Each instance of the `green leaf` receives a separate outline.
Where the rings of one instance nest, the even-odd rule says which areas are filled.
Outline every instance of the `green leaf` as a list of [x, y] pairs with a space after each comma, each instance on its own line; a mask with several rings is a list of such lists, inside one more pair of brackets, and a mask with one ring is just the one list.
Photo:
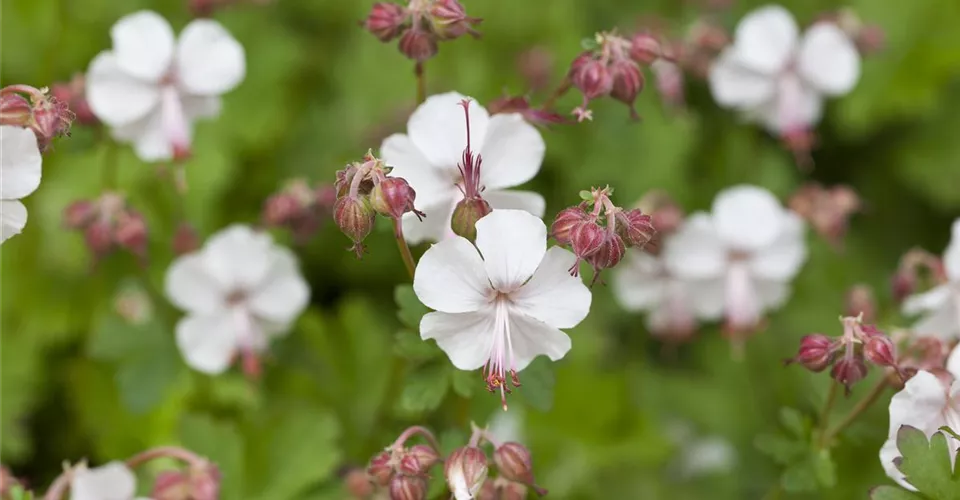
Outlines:
[[949, 427], [947, 426], [941, 426], [938, 430], [947, 434], [955, 438], [955, 439], [960, 440], [960, 435]]
[[780, 421], [783, 426], [795, 436], [799, 438], [804, 438], [808, 435], [809, 423], [803, 415], [797, 410], [793, 408], [784, 407], [780, 409]]
[[946, 435], [937, 431], [929, 441], [923, 431], [910, 426], [901, 426], [897, 434], [897, 445], [902, 457], [897, 465], [899, 470], [904, 473], [906, 479], [922, 493], [935, 500], [960, 500], [960, 475], [953, 473]]
[[455, 393], [465, 398], [472, 398], [475, 389], [481, 382], [481, 378], [476, 371], [466, 371], [457, 369], [451, 365], [450, 370], [451, 384]]
[[873, 488], [870, 492], [870, 500], [923, 500], [922, 496], [899, 487], [893, 486], [886, 485]]
[[825, 449], [814, 453], [813, 462], [815, 472], [820, 486], [827, 489], [832, 488], [836, 485], [836, 467], [834, 463], [829, 450]]
[[418, 414], [436, 409], [442, 401], [448, 390], [450, 384], [449, 373], [444, 365], [437, 364], [432, 366], [421, 368], [407, 378], [398, 403], [398, 409], [405, 413]]
[[808, 442], [788, 438], [779, 434], [759, 434], [754, 441], [754, 445], [763, 453], [771, 457], [778, 463], [782, 465], [786, 465], [796, 461], [806, 450], [808, 446]]
[[394, 351], [396, 355], [409, 360], [421, 362], [441, 357], [443, 353], [436, 344], [435, 342], [423, 340], [416, 332], [404, 329], [397, 332], [395, 339]]
[[591, 192], [587, 190], [582, 190], [579, 192], [579, 196], [582, 200], [587, 201], [593, 201], [593, 196]]
[[520, 375], [522, 386], [514, 392], [519, 393], [526, 402], [533, 408], [546, 413], [552, 408], [554, 397], [555, 375], [549, 360], [543, 356], [537, 356]]
[[781, 484], [786, 492], [791, 493], [813, 492], [819, 490], [819, 483], [816, 471], [809, 460], [804, 460], [790, 465], [784, 472], [781, 477]]
[[268, 483], [260, 496], [263, 500], [301, 499], [306, 489], [327, 479], [334, 471], [341, 457], [336, 445], [340, 430], [336, 418], [322, 410], [310, 408], [286, 409], [282, 417], [271, 422], [273, 431], [269, 438], [268, 456], [269, 460]]
[[398, 317], [403, 324], [415, 331], [419, 331], [419, 324], [422, 317], [430, 310], [420, 302], [413, 289], [412, 285], [405, 284], [396, 286], [394, 294], [395, 301], [398, 307]]
[[181, 421], [180, 430], [181, 442], [183, 446], [200, 455], [206, 457], [217, 465], [222, 477], [221, 492], [222, 498], [243, 498], [244, 484], [244, 461], [243, 457], [245, 445], [243, 438], [232, 424], [215, 420], [208, 416], [191, 414], [183, 417]]

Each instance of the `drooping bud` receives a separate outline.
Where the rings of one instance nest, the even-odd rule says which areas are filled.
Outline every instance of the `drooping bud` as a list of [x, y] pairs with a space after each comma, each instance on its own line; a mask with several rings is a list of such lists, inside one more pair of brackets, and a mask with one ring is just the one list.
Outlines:
[[599, 60], [594, 58], [590, 52], [584, 52], [574, 60], [571, 66], [570, 76], [571, 82], [584, 95], [585, 101], [587, 101], [609, 94], [613, 88], [614, 82], [613, 76], [605, 63]]
[[374, 487], [370, 480], [369, 476], [362, 469], [356, 468], [352, 468], [343, 475], [343, 481], [346, 491], [350, 494], [352, 498], [359, 500], [365, 500], [374, 493]]
[[795, 357], [786, 361], [787, 364], [796, 362], [812, 372], [820, 372], [827, 368], [833, 361], [836, 355], [836, 349], [838, 345], [833, 339], [821, 334], [812, 334], [804, 336], [801, 340], [799, 351]]
[[457, 498], [472, 498], [480, 491], [488, 474], [487, 458], [485, 454], [480, 448], [473, 446], [466, 446], [457, 449], [447, 458], [444, 469], [447, 485]]
[[372, 458], [366, 471], [374, 482], [382, 486], [387, 486], [394, 474], [394, 470], [392, 460], [392, 455], [389, 451], [385, 451]]
[[581, 206], [567, 208], [559, 212], [550, 230], [550, 235], [561, 245], [565, 246], [572, 242], [573, 234], [579, 225], [589, 220], [590, 216]]
[[[55, 137], [69, 135], [70, 126], [75, 117], [66, 104], [49, 95], [47, 89], [38, 89], [25, 85], [11, 85], [0, 90], [0, 94], [3, 98], [0, 102], [0, 106], [7, 109], [0, 109], [0, 124], [21, 126], [33, 130], [37, 138], [39, 148], [42, 152], [46, 152]], [[29, 103], [30, 111], [29, 116], [25, 119], [23, 115], [23, 100]], [[16, 94], [24, 100], [9, 97]]]
[[614, 267], [622, 260], [626, 250], [625, 245], [620, 236], [609, 231], [605, 236], [602, 244], [598, 250], [590, 255], [586, 258], [587, 262], [591, 264], [594, 269], [593, 284], [598, 280], [602, 270]]
[[436, 37], [430, 33], [416, 27], [405, 31], [401, 37], [399, 43], [399, 50], [408, 58], [417, 62], [423, 62], [431, 58], [437, 53], [438, 49]]
[[892, 341], [886, 335], [880, 334], [878, 335], [871, 335], [864, 344], [863, 352], [865, 357], [874, 364], [885, 367], [896, 367], [896, 349]]
[[653, 223], [652, 217], [643, 213], [640, 209], [632, 209], [617, 213], [616, 218], [618, 235], [620, 235], [624, 243], [632, 247], [643, 247], [652, 240], [657, 231]]
[[63, 212], [63, 216], [64, 226], [70, 229], [79, 229], [87, 225], [96, 215], [96, 208], [93, 202], [86, 200], [79, 200], [72, 203], [65, 208]]
[[584, 259], [596, 252], [603, 246], [606, 234], [605, 229], [593, 221], [587, 221], [575, 227], [572, 233], [571, 242], [571, 247], [578, 258]]
[[456, 0], [435, 0], [430, 9], [430, 17], [434, 31], [441, 40], [452, 40], [469, 33], [476, 38], [480, 34], [473, 28], [483, 20], [476, 18], [467, 17], [464, 7]]
[[644, 65], [649, 65], [661, 57], [662, 51], [660, 43], [655, 36], [649, 33], [638, 33], [631, 38], [630, 57], [639, 64]]
[[390, 500], [425, 500], [427, 492], [427, 485], [426, 481], [423, 477], [398, 474], [390, 481], [389, 488], [389, 496]]
[[21, 95], [14, 93], [5, 93], [0, 95], [0, 124], [7, 125], [13, 125], [28, 128], [32, 120], [33, 110], [29, 101]]
[[374, 187], [370, 196], [371, 206], [377, 213], [396, 219], [400, 219], [404, 213], [413, 212], [420, 218], [424, 215], [414, 208], [416, 193], [404, 178], [387, 177]]
[[464, 199], [457, 203], [452, 216], [451, 223], [451, 227], [454, 233], [471, 241], [475, 241], [476, 237], [476, 222], [491, 212], [492, 209], [489, 204], [481, 198], [475, 198], [473, 199]]
[[838, 382], [845, 386], [847, 392], [849, 393], [851, 386], [864, 378], [867, 373], [867, 367], [862, 358], [858, 356], [848, 357], [845, 356], [836, 362], [831, 372], [831, 376]]
[[364, 28], [376, 37], [383, 42], [387, 42], [399, 36], [406, 24], [409, 17], [409, 11], [405, 7], [393, 3], [379, 2], [374, 4], [368, 16], [363, 22]]
[[634, 102], [639, 94], [643, 89], [645, 81], [645, 77], [635, 62], [629, 59], [612, 62], [611, 69], [611, 73], [613, 80], [613, 86], [611, 92], [611, 96], [615, 99], [629, 106], [632, 119], [639, 120], [639, 116], [636, 111], [634, 106]]
[[96, 220], [84, 229], [84, 235], [85, 241], [88, 247], [95, 256], [100, 257], [104, 256], [111, 250], [114, 243], [113, 236], [113, 229], [111, 223], [105, 220]]
[[92, 111], [86, 99], [85, 81], [85, 77], [83, 73], [76, 73], [69, 82], [54, 84], [51, 89], [51, 93], [55, 99], [61, 102], [66, 103], [75, 116], [75, 123], [82, 125], [95, 125], [100, 123], [99, 120]]
[[419, 465], [419, 473], [425, 473], [436, 464], [440, 461], [440, 456], [434, 448], [427, 445], [419, 444], [413, 446], [407, 451], [408, 455], [416, 458]]
[[358, 258], [362, 257], [364, 249], [362, 242], [371, 231], [375, 222], [375, 214], [367, 197], [357, 196], [346, 196], [338, 200], [334, 205], [334, 220], [342, 232], [352, 240], [354, 244], [351, 248], [356, 254]]
[[200, 248], [201, 242], [196, 230], [189, 222], [181, 222], [175, 230], [172, 243], [172, 248], [175, 255], [183, 255], [194, 251]]
[[526, 447], [519, 443], [515, 442], [507, 442], [496, 448], [493, 454], [493, 458], [499, 472], [502, 477], [525, 484], [534, 484], [535, 480], [533, 475], [531, 453]]
[[128, 211], [119, 215], [116, 223], [115, 238], [118, 245], [130, 251], [140, 257], [145, 257], [147, 249], [148, 237], [146, 224], [143, 218], [139, 213], [132, 211]]
[[847, 294], [847, 315], [856, 317], [860, 314], [863, 322], [874, 322], [876, 315], [876, 304], [872, 290], [868, 285], [860, 284], [852, 287]]
[[153, 500], [218, 500], [219, 494], [220, 475], [218, 470], [215, 466], [209, 465], [205, 467], [197, 467], [187, 471], [164, 471], [157, 475], [151, 495]]

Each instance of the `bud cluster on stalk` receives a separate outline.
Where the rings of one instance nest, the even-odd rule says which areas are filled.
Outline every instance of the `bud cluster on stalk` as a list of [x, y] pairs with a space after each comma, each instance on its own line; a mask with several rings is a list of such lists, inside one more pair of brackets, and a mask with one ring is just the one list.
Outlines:
[[941, 258], [922, 249], [916, 248], [909, 251], [901, 257], [898, 268], [891, 281], [893, 297], [898, 303], [903, 301], [908, 296], [920, 290], [943, 284], [948, 281], [944, 264]]
[[840, 247], [847, 232], [849, 219], [855, 213], [861, 210], [862, 206], [860, 198], [852, 188], [842, 185], [826, 188], [818, 183], [810, 182], [800, 187], [791, 197], [788, 203], [790, 209], [812, 225], [815, 231], [836, 247]]
[[261, 218], [266, 226], [289, 229], [297, 243], [305, 243], [320, 227], [323, 221], [327, 220], [337, 198], [337, 193], [333, 186], [322, 184], [312, 188], [305, 179], [294, 179], [287, 182], [281, 190], [267, 198], [264, 204]]
[[373, 228], [377, 214], [393, 219], [398, 237], [402, 237], [401, 217], [409, 212], [422, 219], [424, 214], [414, 208], [416, 193], [404, 178], [388, 176], [392, 169], [368, 151], [361, 161], [352, 163], [336, 173], [336, 180], [334, 186], [336, 199], [333, 205], [333, 217], [340, 230], [354, 242], [350, 249], [360, 258], [365, 250], [363, 242]]
[[31, 129], [36, 136], [40, 151], [44, 152], [48, 150], [54, 138], [61, 136], [69, 136], [70, 127], [75, 116], [66, 103], [51, 95], [47, 88], [39, 89], [25, 85], [12, 85], [0, 89], [0, 125], [8, 125]]
[[102, 258], [117, 249], [127, 250], [142, 260], [146, 258], [148, 239], [147, 225], [142, 215], [130, 207], [123, 195], [115, 192], [105, 192], [98, 198], [91, 200], [79, 200], [68, 205], [63, 212], [64, 227], [82, 232], [87, 246], [97, 259]]
[[[428, 489], [429, 471], [435, 465], [441, 462], [442, 458], [439, 453], [436, 439], [430, 431], [423, 427], [415, 426], [404, 431], [396, 441], [379, 454], [372, 458], [366, 471], [366, 477], [369, 488], [364, 488], [358, 476], [348, 477], [352, 483], [350, 488], [356, 498], [388, 498], [392, 500], [425, 500]], [[418, 444], [408, 447], [405, 442], [417, 435], [421, 436], [430, 444]]]
[[211, 463], [200, 465], [193, 465], [184, 470], [176, 470], [164, 471], [158, 474], [155, 480], [151, 495], [151, 500], [218, 500], [221, 480], [219, 469]]
[[439, 41], [450, 41], [468, 34], [474, 37], [479, 37], [479, 32], [474, 28], [483, 20], [468, 16], [458, 0], [409, 0], [407, 5], [385, 2], [374, 3], [371, 11], [361, 25], [383, 43], [399, 38], [399, 49], [406, 57], [419, 63], [428, 60], [437, 54]]
[[578, 275], [580, 263], [585, 261], [594, 268], [593, 284], [597, 281], [602, 270], [615, 267], [623, 257], [627, 247], [644, 248], [653, 238], [656, 232], [651, 216], [645, 214], [639, 209], [623, 209], [614, 205], [610, 199], [613, 189], [608, 186], [580, 192], [583, 200], [579, 205], [567, 208], [558, 213], [551, 227], [551, 235], [561, 246], [569, 246], [578, 259], [569, 271], [573, 276]]
[[821, 372], [831, 367], [831, 377], [844, 386], [848, 395], [852, 386], [867, 376], [869, 363], [882, 368], [890, 368], [900, 383], [906, 380], [906, 375], [901, 368], [895, 344], [888, 336], [874, 326], [863, 322], [862, 316], [852, 317], [848, 316], [840, 319], [843, 326], [843, 334], [839, 337], [834, 338], [821, 334], [812, 334], [804, 336], [801, 340], [797, 356], [784, 361], [788, 364], [796, 363], [813, 372]]

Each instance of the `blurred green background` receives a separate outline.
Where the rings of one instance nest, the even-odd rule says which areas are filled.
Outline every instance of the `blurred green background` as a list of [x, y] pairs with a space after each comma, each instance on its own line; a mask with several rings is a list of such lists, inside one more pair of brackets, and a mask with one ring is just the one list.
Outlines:
[[[651, 79], [637, 104], [644, 121], [632, 124], [620, 103], [597, 101], [594, 122], [546, 131], [547, 153], [542, 172], [529, 186], [547, 197], [549, 215], [577, 202], [577, 190], [608, 183], [616, 188], [615, 200], [629, 206], [651, 187], [668, 190], [687, 210], [705, 209], [717, 191], [736, 182], [759, 183], [784, 199], [805, 180], [852, 184], [867, 202], [866, 212], [855, 217], [842, 253], [810, 234], [810, 258], [794, 285], [794, 297], [747, 346], [746, 360], [735, 362], [716, 325], [668, 356], [644, 329], [642, 316], [621, 312], [607, 286], [597, 286], [589, 319], [570, 332], [575, 347], [562, 362], [533, 369], [509, 410], [522, 417], [524, 440], [533, 451], [536, 475], [553, 498], [758, 499], [770, 491], [784, 469], [755, 446], [758, 434], [789, 433], [793, 411], [812, 419], [822, 404], [830, 378], [781, 365], [806, 332], [838, 333], [845, 291], [856, 282], [874, 285], [882, 305], [884, 327], [905, 323], [891, 305], [887, 284], [901, 254], [917, 244], [939, 254], [948, 240], [950, 223], [960, 212], [960, 6], [955, 0], [856, 1], [846, 4], [887, 32], [887, 50], [864, 61], [862, 80], [849, 96], [829, 103], [812, 173], [801, 172], [775, 139], [716, 107], [701, 82], [688, 83], [689, 112], [674, 114], [661, 105]], [[26, 200], [30, 216], [25, 232], [2, 246], [2, 462], [37, 486], [57, 475], [63, 460], [105, 462], [160, 444], [180, 443], [216, 460], [224, 473], [223, 499], [344, 499], [337, 473], [345, 465], [361, 465], [409, 424], [423, 423], [442, 435], [446, 447], [464, 442], [470, 418], [483, 425], [498, 408], [499, 398], [484, 393], [479, 374], [454, 375], [446, 359], [408, 363], [404, 377], [392, 376], [394, 352], [417, 357], [423, 346], [395, 340], [416, 338], [397, 318], [394, 289], [408, 281], [385, 224], [367, 241], [372, 252], [361, 261], [345, 250], [349, 241], [330, 224], [298, 252], [312, 289], [312, 304], [289, 336], [275, 343], [261, 383], [249, 382], [236, 370], [215, 379], [188, 371], [172, 343], [172, 328], [178, 316], [159, 292], [172, 254], [170, 243], [178, 200], [155, 166], [140, 163], [128, 147], [120, 148], [120, 186], [151, 224], [150, 266], [142, 270], [131, 257], [117, 253], [94, 267], [80, 235], [62, 229], [60, 212], [71, 200], [98, 196], [106, 148], [91, 130], [78, 127], [45, 158], [41, 188]], [[372, 4], [370, 0], [280, 0], [264, 7], [240, 6], [215, 15], [247, 49], [248, 75], [239, 88], [226, 96], [222, 117], [199, 124], [186, 174], [190, 188], [183, 206], [188, 219], [206, 236], [234, 221], [256, 222], [264, 198], [292, 176], [330, 182], [335, 171], [405, 125], [405, 114], [415, 106], [412, 64], [357, 26]], [[681, 1], [463, 0], [468, 14], [484, 18], [483, 39], [446, 42], [427, 66], [429, 94], [454, 89], [488, 103], [504, 91], [525, 92], [514, 61], [523, 50], [541, 45], [556, 55], [555, 81], [559, 81], [585, 36], [617, 26], [630, 29], [642, 15], [658, 14], [680, 31], [703, 9]], [[2, 0], [2, 83], [41, 86], [68, 79], [110, 44], [108, 29], [119, 17], [146, 7], [162, 13], [178, 31], [190, 20], [184, 0]], [[836, 486], [780, 498], [865, 499], [869, 486], [888, 483], [876, 456], [887, 432], [886, 396], [842, 437], [830, 460], [812, 458], [786, 481]], [[698, 435], [724, 437], [737, 451], [733, 471], [693, 476], [683, 474], [683, 444], [670, 436], [678, 424]], [[133, 286], [151, 293], [155, 313], [146, 325], [131, 325], [118, 318], [113, 304], [120, 289]], [[839, 3], [824, 0], [784, 2], [804, 25]], [[740, 1], [718, 19], [727, 28], [759, 2]], [[558, 109], [573, 109], [580, 96], [567, 95]], [[854, 391], [862, 396], [877, 374]], [[843, 400], [837, 414], [853, 404]]]

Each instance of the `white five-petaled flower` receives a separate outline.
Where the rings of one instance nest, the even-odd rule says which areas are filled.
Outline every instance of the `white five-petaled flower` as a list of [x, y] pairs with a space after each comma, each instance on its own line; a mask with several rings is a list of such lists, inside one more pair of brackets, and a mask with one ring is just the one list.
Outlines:
[[680, 229], [664, 243], [663, 257], [666, 268], [673, 276], [691, 282], [699, 288], [697, 300], [700, 308], [724, 311], [728, 328], [734, 331], [748, 331], [758, 326], [764, 311], [782, 306], [789, 294], [789, 282], [798, 272], [806, 257], [803, 223], [799, 216], [784, 208], [770, 192], [756, 186], [740, 185], [721, 191], [714, 200], [711, 214], [697, 213], [688, 218]]
[[176, 326], [177, 343], [188, 365], [201, 372], [216, 374], [226, 370], [236, 354], [253, 357], [265, 350], [271, 337], [284, 333], [307, 305], [310, 290], [299, 271], [296, 257], [288, 249], [275, 245], [268, 234], [256, 232], [247, 226], [234, 225], [211, 237], [200, 250], [181, 256], [168, 269], [166, 277], [166, 292], [170, 301], [188, 313]]
[[560, 247], [546, 248], [546, 227], [540, 219], [522, 210], [496, 209], [477, 222], [476, 247], [463, 237], [455, 236], [433, 245], [421, 258], [415, 273], [414, 290], [423, 304], [437, 311], [424, 316], [420, 324], [421, 338], [434, 340], [460, 370], [473, 370], [484, 367], [484, 376], [490, 390], [499, 389], [504, 402], [508, 382], [516, 383], [516, 373], [524, 369], [537, 355], [545, 355], [555, 361], [563, 357], [571, 348], [571, 339], [559, 328], [572, 328], [585, 318], [589, 311], [592, 295], [579, 278], [572, 277], [567, 271], [577, 259], [571, 252]]
[[907, 314], [923, 314], [922, 319], [912, 327], [917, 334], [927, 336], [936, 336], [942, 339], [954, 339], [960, 336], [960, 217], [953, 222], [951, 240], [943, 254], [943, 266], [948, 281], [924, 293], [913, 295], [907, 298], [903, 304], [903, 312]]
[[[70, 486], [70, 500], [134, 500], [136, 493], [136, 476], [123, 462], [115, 461], [96, 468], [88, 468], [82, 465], [73, 470]], [[138, 497], [137, 500], [150, 500], [145, 497]]]
[[221, 103], [219, 96], [237, 86], [245, 75], [245, 57], [243, 47], [215, 20], [197, 19], [186, 26], [177, 41], [168, 22], [156, 12], [140, 11], [120, 19], [110, 30], [114, 49], [99, 53], [91, 63], [86, 78], [86, 96], [92, 111], [99, 119], [111, 127], [115, 139], [133, 143], [137, 154], [143, 161], [163, 161], [189, 153], [193, 122], [199, 118], [213, 117], [219, 114]]
[[[901, 426], [908, 425], [917, 428], [926, 434], [928, 438], [937, 432], [940, 427], [947, 426], [952, 430], [960, 432], [960, 345], [952, 351], [947, 363], [946, 369], [953, 377], [953, 383], [949, 385], [929, 371], [920, 371], [906, 383], [904, 388], [891, 399], [889, 409], [890, 422], [888, 439], [880, 450], [880, 460], [888, 476], [904, 487], [913, 491], [917, 491], [897, 468], [894, 461], [900, 454], [896, 442], [897, 434]], [[951, 461], [955, 458], [957, 452], [960, 448], [960, 441], [947, 435]]]
[[837, 25], [827, 22], [817, 22], [800, 38], [795, 20], [787, 10], [780, 6], [770, 5], [755, 10], [742, 19], [736, 29], [733, 44], [721, 53], [710, 69], [709, 82], [712, 93], [719, 105], [742, 111], [750, 119], [758, 121], [774, 134], [783, 135], [812, 128], [822, 117], [823, 96], [838, 96], [848, 93], [855, 85], [860, 75], [860, 57], [854, 44]]
[[[466, 97], [458, 93], [450, 92], [429, 97], [409, 118], [406, 134], [395, 134], [385, 139], [381, 147], [381, 157], [393, 170], [392, 175], [405, 178], [416, 193], [418, 207], [427, 215], [421, 223], [411, 212], [403, 215], [403, 228], [405, 238], [412, 243], [441, 240], [452, 235], [451, 218], [455, 206], [463, 197], [460, 188], [461, 176], [458, 166], [462, 159], [467, 137], [464, 109], [460, 104]], [[505, 190], [531, 180], [539, 171], [545, 152], [545, 144], [538, 130], [523, 120], [519, 114], [499, 114], [491, 117], [485, 109], [471, 99], [469, 106], [471, 150], [483, 157], [479, 183], [484, 187], [483, 198], [495, 209], [520, 209], [542, 217], [545, 207], [544, 199], [537, 192]]]
[[21, 232], [27, 222], [27, 210], [19, 200], [27, 196], [38, 188], [41, 178], [41, 156], [36, 136], [32, 130], [13, 126], [5, 125], [0, 127], [0, 243]]

